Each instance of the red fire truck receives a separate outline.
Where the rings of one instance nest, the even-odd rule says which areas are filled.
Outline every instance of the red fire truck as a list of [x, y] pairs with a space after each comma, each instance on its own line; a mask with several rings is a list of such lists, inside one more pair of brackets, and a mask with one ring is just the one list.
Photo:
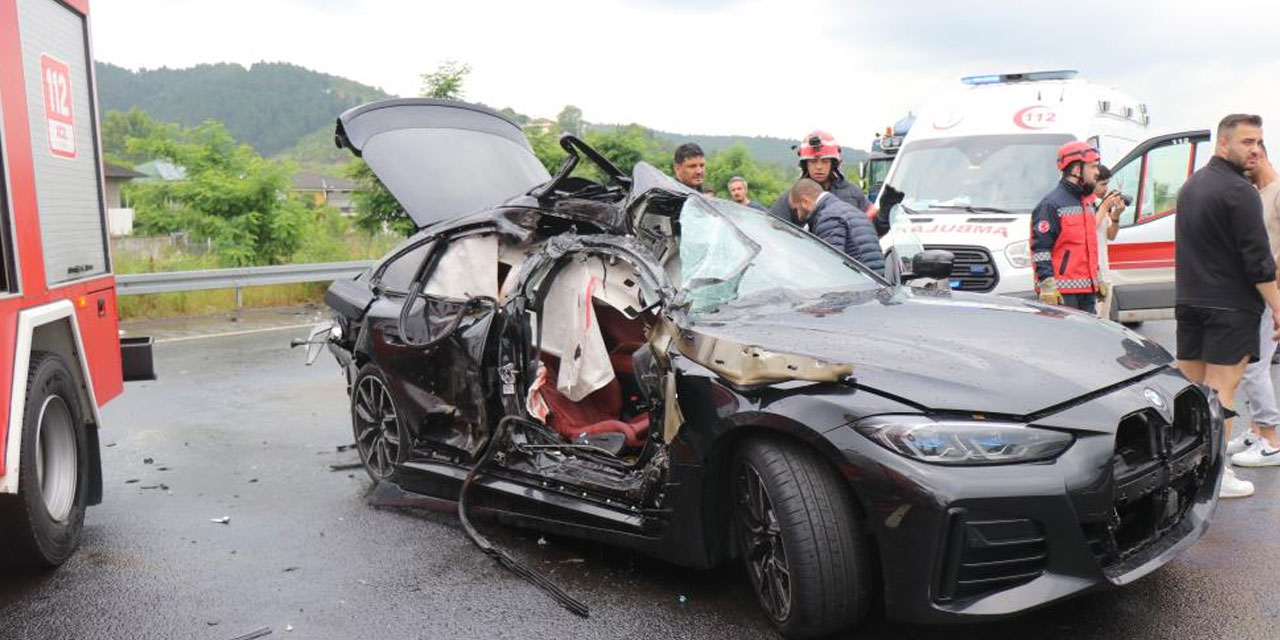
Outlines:
[[89, 45], [88, 0], [0, 0], [0, 412], [6, 419], [0, 426], [0, 563], [58, 566], [72, 554], [79, 542], [86, 506], [101, 502], [102, 478], [99, 447], [100, 407], [121, 393], [124, 378], [148, 378], [151, 367], [149, 340], [129, 341], [122, 351], [108, 242], [93, 63]]

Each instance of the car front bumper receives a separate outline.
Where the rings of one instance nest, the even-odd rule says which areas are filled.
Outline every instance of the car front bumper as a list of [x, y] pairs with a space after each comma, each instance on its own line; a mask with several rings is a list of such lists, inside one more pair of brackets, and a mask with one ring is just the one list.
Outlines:
[[[857, 494], [883, 567], [886, 613], [893, 619], [923, 623], [983, 622], [1021, 613], [1085, 592], [1134, 582], [1177, 557], [1203, 535], [1213, 513], [1223, 464], [1221, 412], [1214, 400], [1170, 369], [1034, 422], [1038, 426], [1071, 430], [1077, 437], [1071, 448], [1051, 462], [981, 467], [950, 467], [920, 463], [881, 448], [846, 426], [827, 433], [850, 463], [843, 470]], [[1144, 395], [1149, 389], [1170, 400], [1168, 411], [1158, 411]], [[1197, 421], [1198, 432], [1192, 440], [1186, 428]]]

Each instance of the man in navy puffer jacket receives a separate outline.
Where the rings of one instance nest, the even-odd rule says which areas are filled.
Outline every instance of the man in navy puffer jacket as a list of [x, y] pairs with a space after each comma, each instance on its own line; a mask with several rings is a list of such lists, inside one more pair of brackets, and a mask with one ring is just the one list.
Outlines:
[[803, 177], [788, 192], [789, 205], [794, 210], [801, 225], [807, 225], [810, 232], [882, 276], [885, 268], [884, 254], [878, 241], [878, 236], [870, 220], [853, 206], [825, 191], [818, 182]]

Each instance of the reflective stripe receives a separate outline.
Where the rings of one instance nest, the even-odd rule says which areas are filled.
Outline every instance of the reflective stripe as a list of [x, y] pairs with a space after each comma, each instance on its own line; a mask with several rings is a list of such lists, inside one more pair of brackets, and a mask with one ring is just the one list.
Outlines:
[[1093, 281], [1089, 279], [1057, 279], [1056, 282], [1058, 290], [1067, 289], [1081, 289], [1086, 288], [1090, 289], [1094, 288]]
[[1037, 252], [1032, 254], [1032, 260], [1036, 262], [1048, 261], [1051, 260], [1052, 256], [1051, 252]]

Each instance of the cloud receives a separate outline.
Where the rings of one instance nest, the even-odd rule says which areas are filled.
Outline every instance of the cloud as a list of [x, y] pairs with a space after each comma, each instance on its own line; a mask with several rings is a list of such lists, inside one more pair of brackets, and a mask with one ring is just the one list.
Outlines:
[[1261, 2], [1231, 4], [1231, 16], [1211, 16], [1202, 2], [958, 2], [809, 0], [805, 2], [702, 0], [588, 0], [463, 2], [392, 0], [227, 0], [217, 3], [132, 0], [94, 5], [96, 52], [100, 59], [130, 67], [187, 66], [202, 62], [286, 61], [360, 81], [403, 96], [417, 94], [420, 75], [451, 59], [472, 65], [465, 92], [470, 99], [551, 118], [566, 104], [578, 105], [590, 122], [635, 122], [670, 131], [796, 137], [813, 128], [830, 129], [848, 146], [867, 146], [872, 134], [972, 74], [1037, 69], [1076, 68], [1083, 77], [1119, 88], [1149, 103], [1156, 127], [1208, 126], [1228, 110], [1253, 110], [1280, 120], [1280, 86], [1270, 80], [1280, 68], [1276, 47], [1249, 25], [1275, 24], [1280, 9]]

